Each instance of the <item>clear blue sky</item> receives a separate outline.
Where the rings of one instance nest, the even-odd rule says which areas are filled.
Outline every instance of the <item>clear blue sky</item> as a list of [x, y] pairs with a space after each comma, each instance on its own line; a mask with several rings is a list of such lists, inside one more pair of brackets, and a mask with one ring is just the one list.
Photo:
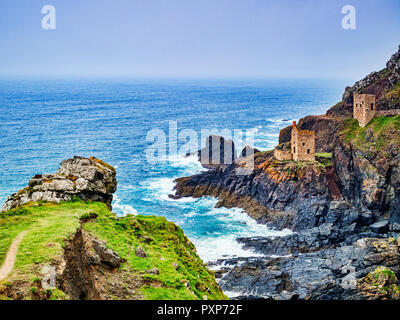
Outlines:
[[[381, 68], [400, 43], [400, 0], [176, 0], [0, 0], [0, 77], [143, 77], [208, 77], [263, 78], [280, 77], [357, 79], [371, 71]], [[41, 7], [47, 4], [54, 5], [57, 11], [57, 30], [47, 32], [41, 28]], [[357, 11], [357, 30], [343, 30], [341, 26], [341, 8], [347, 4], [353, 5]]]

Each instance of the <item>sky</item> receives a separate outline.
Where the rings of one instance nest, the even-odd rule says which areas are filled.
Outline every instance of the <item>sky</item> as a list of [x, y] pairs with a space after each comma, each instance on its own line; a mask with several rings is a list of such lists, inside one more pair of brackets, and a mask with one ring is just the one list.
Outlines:
[[[335, 78], [358, 79], [372, 71], [381, 69], [400, 44], [400, 0], [172, 0], [0, 0], [0, 77], [26, 77], [59, 78], [68, 77], [193, 78]], [[43, 5], [53, 5], [56, 10], [56, 30], [46, 30], [42, 29], [42, 9]], [[356, 10], [356, 30], [344, 30], [340, 22], [345, 15], [341, 13], [343, 5], [352, 5]]]

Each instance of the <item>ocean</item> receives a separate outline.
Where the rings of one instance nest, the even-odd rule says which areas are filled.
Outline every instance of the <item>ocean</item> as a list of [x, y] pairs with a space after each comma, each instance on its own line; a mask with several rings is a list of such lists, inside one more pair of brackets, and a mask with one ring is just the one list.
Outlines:
[[[285, 234], [289, 230], [275, 231], [264, 225], [258, 224], [240, 209], [214, 208], [216, 200], [212, 198], [174, 200], [168, 197], [174, 186], [174, 178], [195, 174], [203, 169], [195, 157], [186, 157], [171, 153], [166, 160], [156, 163], [149, 162], [145, 152], [153, 144], [145, 139], [149, 131], [157, 129], [166, 133], [165, 147], [179, 139], [168, 135], [171, 121], [176, 122], [178, 132], [189, 129], [197, 133], [199, 138], [201, 129], [244, 130], [253, 134], [255, 147], [261, 150], [271, 149], [277, 144], [280, 129], [308, 114], [321, 114], [341, 99], [345, 81], [308, 80], [201, 80], [0, 80], [0, 202], [4, 202], [8, 195], [24, 187], [34, 174], [55, 173], [61, 161], [76, 155], [97, 157], [113, 165], [117, 170], [118, 187], [113, 204], [113, 210], [119, 215], [130, 214], [160, 215], [178, 224], [197, 247], [197, 251], [205, 262], [224, 257], [256, 255], [252, 252], [243, 250], [234, 239], [245, 236], [275, 236]], [[179, 147], [185, 141], [177, 141]]]

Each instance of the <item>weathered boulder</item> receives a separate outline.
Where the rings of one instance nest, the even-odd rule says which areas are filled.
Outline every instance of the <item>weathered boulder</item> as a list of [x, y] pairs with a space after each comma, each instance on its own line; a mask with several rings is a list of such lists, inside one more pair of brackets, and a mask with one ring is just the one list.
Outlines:
[[123, 261], [117, 252], [107, 248], [105, 244], [105, 243], [102, 242], [97, 240], [93, 240], [92, 243], [93, 248], [96, 253], [99, 257], [101, 262], [105, 264], [111, 268], [118, 268]]
[[385, 220], [384, 221], [380, 221], [370, 225], [369, 228], [370, 226], [371, 231], [378, 233], [386, 233], [389, 229], [389, 221]]
[[69, 159], [61, 162], [59, 170], [56, 174], [35, 175], [29, 182], [27, 187], [9, 196], [3, 206], [2, 210], [9, 210], [20, 206], [29, 202], [44, 201], [54, 202], [69, 201], [74, 197], [78, 197], [85, 201], [97, 201], [106, 203], [111, 208], [112, 199], [117, 187], [116, 171], [113, 167], [95, 157], [87, 158], [75, 156], [73, 159]]
[[143, 258], [147, 258], [147, 255], [143, 248], [140, 246], [139, 245], [136, 249], [135, 254], [136, 252], [136, 256]]

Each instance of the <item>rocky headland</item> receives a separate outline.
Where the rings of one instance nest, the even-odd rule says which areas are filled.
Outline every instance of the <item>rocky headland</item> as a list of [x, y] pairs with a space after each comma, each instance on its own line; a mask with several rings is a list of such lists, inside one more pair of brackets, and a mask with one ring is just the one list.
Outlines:
[[16, 208], [29, 202], [46, 201], [52, 202], [69, 201], [75, 196], [80, 198], [85, 201], [97, 201], [105, 203], [110, 209], [112, 204], [113, 194], [117, 188], [116, 171], [114, 168], [101, 160], [93, 157], [87, 158], [75, 156], [74, 158], [63, 161], [60, 165], [59, 171], [55, 174], [42, 174], [36, 175], [29, 181], [28, 186], [16, 193], [9, 196], [3, 206], [2, 210], [8, 210]]
[[[316, 131], [316, 162], [279, 161], [274, 158], [273, 151], [254, 152], [254, 169], [246, 175], [237, 175], [238, 170], [248, 167], [249, 157], [238, 157], [233, 163], [214, 166], [207, 171], [196, 175], [177, 179], [175, 197], [195, 197], [210, 196], [218, 198], [217, 206], [240, 207], [259, 222], [276, 229], [289, 228], [294, 232], [284, 237], [268, 238], [259, 237], [237, 239], [246, 248], [256, 251], [262, 257], [228, 259], [217, 261], [220, 268], [217, 272], [222, 288], [241, 298], [304, 299], [394, 299], [399, 297], [398, 278], [399, 274], [400, 190], [400, 116], [374, 118], [366, 128], [361, 128], [353, 117], [353, 94], [358, 93], [376, 94], [377, 100], [377, 109], [381, 111], [399, 109], [400, 103], [400, 47], [381, 71], [372, 73], [345, 90], [342, 100], [323, 115], [310, 116], [300, 119], [298, 128]], [[282, 147], [290, 141], [292, 126], [281, 130], [279, 142]]]
[[56, 174], [34, 176], [29, 182], [28, 186], [7, 199], [0, 214], [0, 300], [110, 300], [201, 299], [226, 299], [214, 276], [197, 254], [194, 246], [179, 227], [162, 217], [134, 215], [119, 217], [111, 211], [112, 198], [117, 186], [116, 171], [112, 166], [96, 158], [75, 157], [62, 162]]

